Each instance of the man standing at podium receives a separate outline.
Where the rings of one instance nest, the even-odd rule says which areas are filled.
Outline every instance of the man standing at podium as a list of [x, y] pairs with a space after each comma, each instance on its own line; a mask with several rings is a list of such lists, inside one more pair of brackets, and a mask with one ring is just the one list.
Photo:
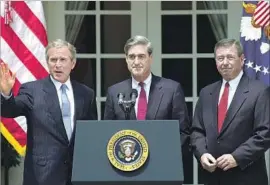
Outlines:
[[15, 74], [10, 74], [8, 66], [4, 63], [0, 64], [0, 81], [1, 103], [1, 116], [10, 118], [14, 118], [20, 116], [25, 116], [27, 120], [27, 147], [24, 165], [23, 185], [71, 185], [71, 177], [73, 156], [75, 125], [75, 120], [96, 120], [97, 118], [95, 94], [93, 90], [81, 84], [70, 79], [70, 72], [75, 67], [76, 61], [75, 57], [76, 53], [74, 46], [62, 40], [58, 40], [49, 43], [46, 49], [46, 58], [48, 67], [50, 74], [47, 78], [26, 83], [21, 85], [18, 96], [14, 97], [12, 91], [15, 81]]
[[268, 185], [265, 158], [265, 151], [269, 148], [270, 144], [270, 88], [259, 81], [251, 80], [243, 71], [244, 59], [243, 50], [240, 42], [233, 39], [225, 39], [218, 42], [215, 47], [215, 58], [217, 68], [223, 79], [202, 89], [196, 106], [192, 128], [191, 142], [195, 156], [201, 164], [204, 169], [204, 176], [206, 185]]
[[116, 84], [108, 88], [108, 92], [106, 101], [104, 117], [105, 120], [126, 120], [124, 111], [119, 106], [119, 93], [121, 93], [128, 99], [132, 99], [131, 95], [132, 95], [131, 89], [135, 89], [138, 93], [137, 98], [135, 100], [135, 105], [133, 109], [131, 109], [130, 115], [130, 119], [136, 120], [179, 120], [181, 137], [182, 146], [189, 146], [190, 124], [188, 113], [185, 101], [185, 97], [180, 84], [172, 80], [163, 78], [155, 75], [151, 73], [151, 65], [153, 62], [153, 56], [152, 58], [153, 48], [151, 42], [146, 38], [142, 36], [136, 36], [127, 40], [124, 50], [126, 57], [127, 66], [131, 74], [131, 78]]

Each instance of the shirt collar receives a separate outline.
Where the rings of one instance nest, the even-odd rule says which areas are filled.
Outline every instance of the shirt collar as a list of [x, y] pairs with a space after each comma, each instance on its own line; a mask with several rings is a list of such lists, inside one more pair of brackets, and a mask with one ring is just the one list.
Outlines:
[[[59, 89], [60, 90], [62, 83], [56, 80], [50, 75], [50, 77], [58, 92]], [[64, 83], [67, 87], [68, 90], [71, 90], [72, 88], [70, 78], [68, 78], [68, 80]]]
[[[243, 73], [242, 69], [239, 74], [238, 73], [237, 77], [229, 81], [230, 88], [231, 87], [234, 89], [237, 87], [240, 81], [243, 74]], [[227, 81], [223, 79], [223, 83], [224, 85]]]
[[[152, 78], [152, 74], [150, 72], [150, 75], [145, 79], [143, 83], [145, 84], [145, 86], [149, 85], [151, 82]], [[132, 76], [132, 82], [135, 86], [139, 86], [139, 83], [141, 82], [136, 81]]]

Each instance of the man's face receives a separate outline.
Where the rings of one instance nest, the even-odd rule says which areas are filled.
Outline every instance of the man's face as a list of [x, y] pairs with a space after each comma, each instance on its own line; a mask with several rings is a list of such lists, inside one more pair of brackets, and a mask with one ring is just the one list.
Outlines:
[[216, 59], [216, 65], [219, 72], [223, 78], [227, 81], [229, 81], [235, 78], [240, 72], [241, 71], [244, 64], [244, 55], [243, 55], [239, 57], [235, 46], [232, 46], [228, 47], [221, 47], [217, 48], [216, 52], [216, 56], [215, 61]]
[[130, 48], [126, 57], [126, 60], [128, 67], [129, 70], [134, 77], [143, 78], [147, 78], [147, 77], [150, 73], [152, 61], [152, 54], [150, 57], [147, 50], [147, 46], [143, 45], [135, 45]]
[[71, 70], [75, 67], [76, 61], [74, 58], [72, 61], [72, 56], [68, 48], [69, 47], [63, 47], [59, 48], [52, 48], [48, 50], [48, 59], [47, 63], [48, 65], [49, 71], [52, 77], [56, 80], [62, 83], [64, 83], [68, 80]]

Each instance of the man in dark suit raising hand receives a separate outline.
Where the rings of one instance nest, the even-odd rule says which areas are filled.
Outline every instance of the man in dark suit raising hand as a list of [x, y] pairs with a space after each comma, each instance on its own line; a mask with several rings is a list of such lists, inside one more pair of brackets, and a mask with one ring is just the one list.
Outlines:
[[94, 91], [84, 85], [70, 79], [70, 72], [75, 67], [76, 61], [76, 49], [71, 44], [61, 40], [57, 40], [48, 44], [46, 51], [46, 58], [48, 67], [50, 74], [47, 78], [26, 83], [21, 85], [18, 96], [14, 97], [11, 91], [15, 82], [15, 74], [10, 75], [9, 70], [7, 65], [3, 63], [0, 66], [0, 82], [1, 104], [1, 116], [11, 118], [21, 116], [25, 116], [27, 121], [27, 147], [24, 165], [23, 185], [71, 185], [71, 177], [74, 142], [74, 135], [76, 127], [76, 120], [93, 120], [97, 119], [96, 102]]

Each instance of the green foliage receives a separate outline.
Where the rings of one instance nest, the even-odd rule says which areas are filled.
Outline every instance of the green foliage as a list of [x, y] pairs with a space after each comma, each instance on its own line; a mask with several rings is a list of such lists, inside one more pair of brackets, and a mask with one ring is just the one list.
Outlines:
[[16, 151], [2, 135], [1, 133], [1, 165], [6, 169], [10, 169], [11, 167], [15, 167], [19, 165], [20, 163], [20, 156]]

